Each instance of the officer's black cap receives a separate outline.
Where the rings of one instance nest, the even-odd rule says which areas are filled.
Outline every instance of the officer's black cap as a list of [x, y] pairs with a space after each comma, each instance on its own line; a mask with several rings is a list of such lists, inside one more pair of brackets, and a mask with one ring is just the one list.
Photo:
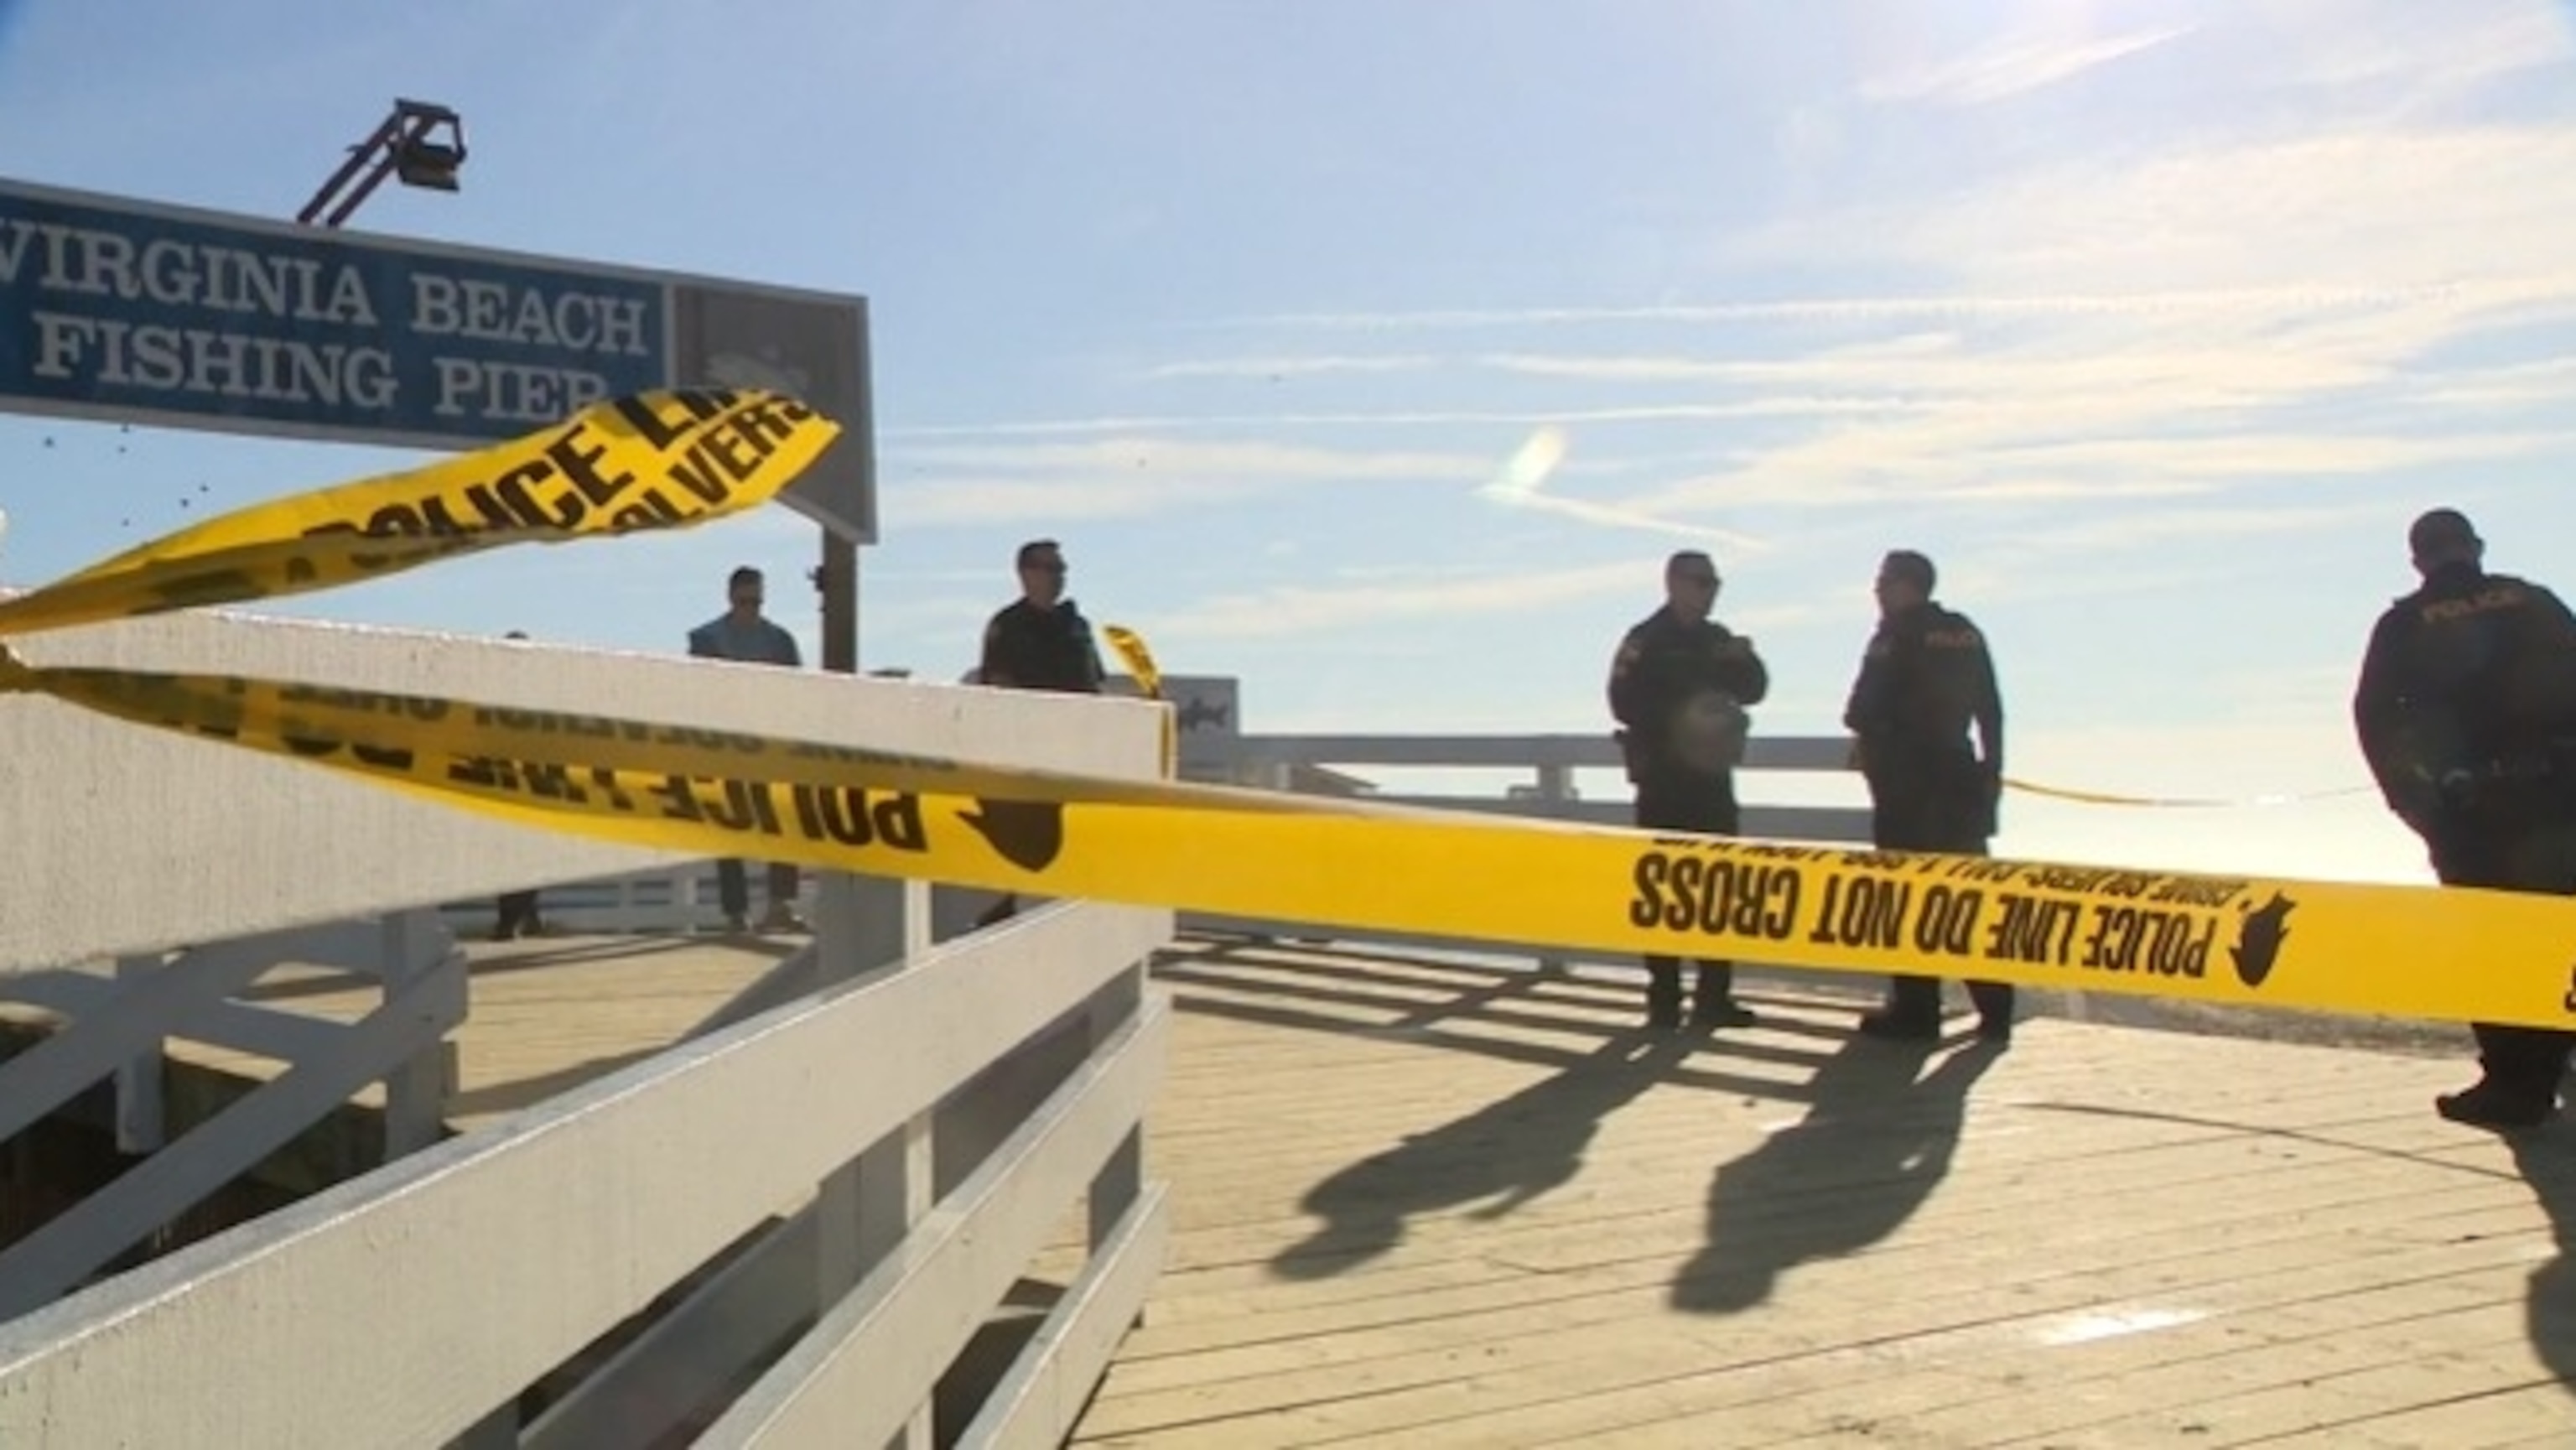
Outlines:
[[2475, 547], [2481, 542], [2467, 517], [2456, 509], [2438, 508], [2421, 514], [2410, 526], [2408, 540], [2410, 550], [2420, 557], [2458, 548]]

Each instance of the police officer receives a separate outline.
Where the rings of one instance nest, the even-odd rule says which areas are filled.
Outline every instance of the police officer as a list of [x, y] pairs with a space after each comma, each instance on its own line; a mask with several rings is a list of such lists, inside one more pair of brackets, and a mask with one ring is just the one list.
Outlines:
[[[1721, 578], [1707, 553], [1681, 550], [1666, 561], [1664, 606], [1628, 630], [1616, 650], [1607, 685], [1610, 712], [1619, 724], [1628, 778], [1636, 788], [1634, 820], [1639, 827], [1730, 836], [1740, 832], [1740, 811], [1731, 772], [1741, 758], [1746, 726], [1745, 708], [1764, 700], [1769, 676], [1751, 641], [1710, 618]], [[1755, 1015], [1732, 998], [1732, 962], [1700, 961], [1691, 1017], [1699, 1026], [1750, 1026]], [[1681, 1025], [1680, 963], [1676, 957], [1648, 955], [1648, 1019], [1651, 1026], [1670, 1028]]]
[[[2351, 705], [2359, 743], [2388, 806], [2424, 840], [2437, 875], [2445, 885], [2576, 894], [2576, 617], [2552, 590], [2519, 578], [2484, 571], [2482, 542], [2465, 515], [2437, 508], [2414, 520], [2408, 543], [2422, 587], [2391, 604], [2374, 625]], [[2473, 1026], [2484, 1072], [2475, 1086], [2436, 1099], [2437, 1112], [2453, 1121], [2494, 1128], [2535, 1126], [2553, 1113], [2574, 1037], [2566, 1032], [2482, 1022]]]
[[[1065, 693], [1102, 694], [1107, 676], [1090, 627], [1064, 589], [1069, 570], [1057, 540], [1037, 539], [1021, 544], [1014, 558], [1022, 596], [991, 616], [983, 633], [977, 682], [998, 687]], [[979, 916], [978, 926], [989, 926], [1016, 914], [1016, 896], [1006, 894]]]
[[1064, 592], [1068, 568], [1057, 541], [1042, 538], [1021, 545], [1014, 559], [1022, 596], [992, 615], [983, 634], [979, 682], [1000, 687], [1076, 693], [1101, 693], [1107, 676], [1088, 622]]
[[[1850, 692], [1844, 719], [1872, 799], [1873, 842], [1881, 849], [1983, 855], [1993, 832], [2002, 771], [2002, 710], [1993, 662], [1983, 634], [1969, 618], [1933, 601], [1937, 571], [1927, 556], [1909, 549], [1885, 554], [1874, 585], [1881, 617]], [[1896, 975], [1882, 1010], [1864, 1016], [1859, 1030], [1873, 1037], [1918, 1041], [1938, 1038], [1942, 1012], [1938, 977]], [[2010, 1041], [2015, 1000], [2011, 983], [1970, 981], [1968, 991], [1980, 1014], [1980, 1037], [2001, 1044]]]

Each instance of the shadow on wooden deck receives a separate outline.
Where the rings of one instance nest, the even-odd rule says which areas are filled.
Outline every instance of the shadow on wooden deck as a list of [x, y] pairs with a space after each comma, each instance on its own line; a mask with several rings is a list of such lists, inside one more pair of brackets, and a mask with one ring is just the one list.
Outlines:
[[2576, 1444], [2576, 1130], [2564, 1123], [2508, 1139], [2440, 1121], [2429, 1100], [2474, 1072], [2466, 1059], [2031, 1017], [2003, 1051], [1961, 1033], [1927, 1050], [1855, 1038], [1851, 1028], [1877, 986], [1746, 975], [1739, 988], [1763, 1019], [1748, 1031], [1641, 1033], [1638, 976], [1217, 939], [1179, 943], [1155, 972], [1181, 1008], [1181, 1039], [1149, 1151], [1175, 1187], [1178, 1228], [1165, 1281], [1083, 1423], [1079, 1444], [1159, 1445], [1405, 1444], [2452, 1445]]

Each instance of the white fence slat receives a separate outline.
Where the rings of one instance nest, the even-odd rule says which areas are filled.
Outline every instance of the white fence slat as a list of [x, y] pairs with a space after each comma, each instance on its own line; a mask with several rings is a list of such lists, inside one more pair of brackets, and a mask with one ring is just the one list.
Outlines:
[[361, 1444], [434, 1444], [456, 1434], [658, 1295], [745, 1230], [1169, 940], [1170, 913], [1069, 904], [936, 949], [911, 969], [759, 1018], [602, 1078], [483, 1133], [455, 1139], [0, 1326], [0, 1444], [217, 1444], [326, 1450]]
[[[0, 831], [0, 873], [15, 903], [43, 902], [48, 910], [0, 910], [0, 972], [61, 965], [449, 901], [481, 901], [529, 882], [590, 878], [688, 864], [681, 855], [494, 819], [291, 760], [112, 720], [36, 695], [0, 695], [0, 732], [12, 759], [44, 766], [0, 772], [0, 819], [24, 828]], [[356, 690], [386, 690], [577, 714], [599, 711], [707, 730], [743, 730], [849, 746], [989, 760], [1144, 780], [1160, 774], [1161, 711], [1145, 702], [888, 680], [685, 658], [675, 637], [669, 654], [623, 653], [266, 617], [228, 610], [193, 610], [46, 633], [12, 642], [30, 664], [248, 675]]]
[[815, 1207], [809, 1203], [769, 1231], [539, 1415], [516, 1442], [524, 1450], [590, 1450], [594, 1447], [655, 1444], [738, 1381], [742, 1367], [731, 1355], [748, 1346], [775, 1346], [814, 1312], [816, 1233]]
[[1171, 1215], [1164, 1185], [1151, 1182], [1107, 1237], [957, 1440], [959, 1450], [1055, 1450], [1070, 1434], [1128, 1331], [1136, 1324], [1167, 1257]]
[[1157, 993], [946, 1198], [933, 1207], [895, 1254], [873, 1271], [696, 1442], [709, 1450], [883, 1444], [912, 1418], [940, 1374], [978, 1329], [1084, 1191], [1093, 1173], [1143, 1117], [1162, 1078], [1172, 1022], [1168, 999]]
[[[293, 1063], [84, 1199], [77, 1212], [61, 1214], [0, 1252], [0, 1317], [20, 1315], [52, 1301], [180, 1212], [279, 1149], [379, 1075], [384, 1063], [402, 1061], [442, 1038], [463, 1017], [463, 1004], [415, 1000], [436, 997], [436, 983], [423, 982], [405, 999], [383, 1005], [349, 1026], [314, 1055]], [[0, 1429], [0, 1446], [14, 1442]]]
[[[159, 1024], [160, 1035], [287, 1062], [319, 1051], [346, 1029], [343, 1022], [247, 1003], [213, 998], [146, 1019]], [[121, 994], [141, 977], [102, 977], [68, 969], [49, 969], [0, 978], [0, 999], [63, 1015], [74, 1022], [113, 1011]]]

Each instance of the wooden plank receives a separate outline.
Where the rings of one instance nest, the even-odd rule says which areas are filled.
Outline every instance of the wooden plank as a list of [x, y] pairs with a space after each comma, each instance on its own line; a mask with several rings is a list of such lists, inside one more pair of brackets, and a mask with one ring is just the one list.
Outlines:
[[[1158, 1166], [1174, 1179], [1172, 1265], [1081, 1424], [1076, 1443], [1166, 1446], [1637, 1444], [1985, 1443], [2026, 1430], [2028, 1444], [2162, 1442], [2201, 1393], [2257, 1434], [2325, 1422], [2305, 1381], [2373, 1383], [2350, 1425], [2435, 1423], [2479, 1444], [2488, 1400], [2499, 1436], [2576, 1427], [2576, 1396], [2514, 1398], [2546, 1362], [2526, 1323], [2531, 1269], [2557, 1252], [2549, 1221], [2508, 1147], [2433, 1117], [2428, 1099], [2470, 1075], [2464, 1060], [2030, 1021], [2010, 1053], [1942, 1082], [1955, 1048], [1893, 1070], [1903, 1050], [1850, 1041], [1850, 1003], [1784, 990], [1759, 1026], [1621, 1063], [1608, 1045], [1634, 1017], [1634, 979], [1510, 977], [1506, 968], [1264, 948], [1229, 961], [1178, 952], [1158, 973], [1182, 1012], [1171, 1087], [1150, 1124]], [[1338, 1213], [1359, 1238], [1300, 1267], [1288, 1252], [1324, 1227]], [[1689, 1285], [1746, 1273], [1748, 1290], [1693, 1305]]]
[[[1121, 1340], [1075, 1443], [1153, 1446], [1664, 1444], [2222, 1444], [2277, 1434], [2296, 1444], [2576, 1443], [2576, 1393], [2547, 1376], [2576, 1357], [2576, 1336], [2554, 1318], [2533, 1325], [2531, 1296], [2564, 1272], [2547, 1201], [2576, 1219], [2576, 1132], [2553, 1126], [2530, 1152], [2436, 1119], [2429, 1099], [2472, 1075], [2465, 1032], [2445, 1055], [2406, 1055], [2029, 1019], [2010, 1052], [1975, 1065], [1956, 1042], [1925, 1056], [1851, 1038], [1875, 978], [1739, 976], [1762, 1026], [1653, 1044], [1635, 1032], [1642, 977], [1613, 967], [1550, 976], [1497, 960], [1183, 942], [1157, 965], [1175, 1010], [1168, 1084], [1149, 1114], [1147, 1167], [1168, 1182], [1165, 1262], [1147, 1323]], [[465, 1091], [560, 1089], [670, 1040], [771, 959], [735, 944], [677, 940], [621, 956], [617, 942], [480, 945]], [[1031, 1272], [1070, 1283], [1084, 1273], [1083, 1227], [1070, 1215]], [[373, 988], [300, 1001], [362, 1010]]]

